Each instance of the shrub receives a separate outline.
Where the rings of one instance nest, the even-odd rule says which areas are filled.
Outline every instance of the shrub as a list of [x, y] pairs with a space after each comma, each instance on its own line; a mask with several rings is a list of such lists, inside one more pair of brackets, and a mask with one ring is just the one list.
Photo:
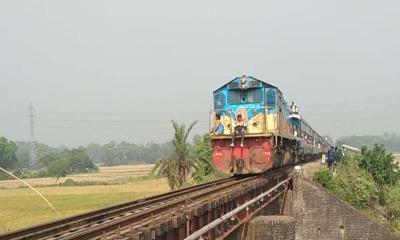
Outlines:
[[400, 232], [400, 221], [399, 216], [400, 218], [400, 186], [396, 186], [394, 187], [389, 188], [385, 191], [386, 203], [386, 217], [389, 221], [390, 225], [398, 232]]
[[195, 160], [197, 168], [192, 175], [193, 179], [198, 183], [211, 181], [212, 180], [218, 178], [214, 169], [211, 162], [212, 156], [212, 147], [210, 138], [208, 133], [197, 139], [194, 143], [192, 154], [192, 158]]
[[394, 158], [392, 154], [387, 152], [386, 151], [383, 145], [379, 144], [375, 144], [371, 149], [364, 147], [362, 149], [362, 156], [359, 163], [359, 166], [368, 171], [373, 177], [376, 183], [380, 186], [395, 185], [400, 179], [400, 170], [399, 165], [395, 163]]
[[338, 169], [338, 173], [334, 180], [334, 187], [333, 192], [342, 199], [348, 202], [352, 205], [359, 208], [364, 208], [368, 206], [373, 206], [377, 200], [378, 189], [372, 177], [369, 173], [364, 170], [352, 171], [348, 169], [343, 168], [339, 170]]
[[320, 170], [316, 172], [315, 171], [313, 179], [317, 182], [324, 187], [332, 190], [333, 188], [334, 181], [332, 173], [328, 170]]
[[367, 171], [357, 168], [357, 163], [350, 161], [343, 165], [338, 166], [335, 176], [328, 170], [323, 170], [317, 171], [314, 175], [314, 180], [345, 201], [356, 207], [360, 208], [364, 208], [375, 203], [377, 199], [378, 188], [371, 175]]
[[77, 186], [79, 185], [78, 182], [74, 181], [75, 180], [69, 178], [67, 179], [66, 179], [64, 183], [60, 183], [61, 186]]

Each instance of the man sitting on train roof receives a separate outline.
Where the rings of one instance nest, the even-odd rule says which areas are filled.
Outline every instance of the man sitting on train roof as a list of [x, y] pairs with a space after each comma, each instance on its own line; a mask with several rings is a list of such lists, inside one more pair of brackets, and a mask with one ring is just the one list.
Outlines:
[[223, 134], [224, 132], [224, 126], [221, 121], [221, 118], [220, 114], [216, 114], [216, 119], [215, 123], [214, 134], [219, 135]]
[[240, 114], [236, 116], [238, 117], [237, 118], [235, 122], [235, 126], [232, 137], [232, 142], [231, 147], [234, 147], [234, 143], [236, 135], [236, 134], [240, 134], [241, 138], [241, 142], [240, 146], [243, 147], [244, 139], [244, 135], [247, 129], [247, 124], [243, 119], [241, 114]]

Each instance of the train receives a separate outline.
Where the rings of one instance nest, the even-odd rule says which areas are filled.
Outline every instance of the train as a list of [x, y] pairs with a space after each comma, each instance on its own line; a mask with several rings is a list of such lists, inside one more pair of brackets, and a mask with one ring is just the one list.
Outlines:
[[235, 78], [213, 92], [213, 99], [214, 107], [210, 112], [210, 137], [212, 145], [212, 164], [217, 171], [227, 174], [241, 175], [246, 174], [255, 174], [265, 172], [271, 169], [295, 164], [319, 157], [327, 152], [331, 146], [327, 139], [319, 135], [306, 120], [302, 118], [294, 102], [289, 105], [279, 88], [268, 83], [250, 76], [243, 75]]

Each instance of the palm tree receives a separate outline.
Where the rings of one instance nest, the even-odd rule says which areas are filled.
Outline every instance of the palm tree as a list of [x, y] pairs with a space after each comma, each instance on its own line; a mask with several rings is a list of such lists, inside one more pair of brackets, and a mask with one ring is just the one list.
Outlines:
[[152, 170], [152, 174], [156, 176], [157, 177], [166, 177], [168, 182], [168, 184], [171, 190], [177, 189], [179, 185], [179, 177], [178, 172], [176, 166], [176, 161], [175, 161], [171, 159], [162, 159], [156, 164]]
[[187, 141], [190, 132], [194, 126], [198, 122], [196, 121], [190, 124], [188, 128], [183, 124], [181, 125], [174, 121], [171, 122], [175, 131], [174, 136], [172, 142], [174, 149], [172, 156], [168, 159], [160, 160], [152, 170], [153, 174], [159, 177], [167, 177], [169, 186], [173, 190], [182, 187], [186, 182], [191, 169], [196, 168], [195, 162], [189, 158], [190, 152], [190, 147]]

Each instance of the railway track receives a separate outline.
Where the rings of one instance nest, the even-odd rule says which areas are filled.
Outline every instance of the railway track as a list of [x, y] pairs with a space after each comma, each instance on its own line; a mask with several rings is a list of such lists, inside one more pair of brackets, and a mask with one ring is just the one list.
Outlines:
[[[170, 192], [143, 199], [112, 206], [47, 223], [30, 227], [0, 235], [0, 239], [81, 239], [156, 239], [151, 236], [148, 238], [143, 238], [149, 226], [161, 225], [166, 222], [170, 221], [172, 228], [177, 228], [183, 218], [183, 214], [209, 205], [213, 201], [230, 198], [230, 196], [239, 196], [246, 189], [252, 189], [256, 186], [267, 186], [272, 178], [279, 178], [287, 173], [284, 169], [279, 171], [271, 172], [266, 176], [261, 175], [249, 176], [241, 178], [232, 177]], [[185, 235], [190, 232], [187, 226]], [[168, 239], [178, 239], [176, 238], [165, 238]]]
[[210, 187], [223, 185], [231, 182], [235, 182], [237, 178], [232, 177], [198, 185], [192, 187], [186, 188], [146, 198], [124, 203], [111, 206], [94, 211], [81, 214], [42, 224], [14, 231], [0, 235], [0, 239], [8, 240], [9, 239], [43, 239], [47, 237], [51, 237], [56, 236], [62, 232], [66, 231], [70, 231], [72, 232], [79, 228], [95, 223], [103, 222], [107, 219], [111, 219], [122, 214], [127, 214], [133, 211], [138, 211], [142, 209], [145, 209], [151, 205], [164, 204], [173, 199], [181, 197], [190, 197], [190, 194], [209, 189]]

